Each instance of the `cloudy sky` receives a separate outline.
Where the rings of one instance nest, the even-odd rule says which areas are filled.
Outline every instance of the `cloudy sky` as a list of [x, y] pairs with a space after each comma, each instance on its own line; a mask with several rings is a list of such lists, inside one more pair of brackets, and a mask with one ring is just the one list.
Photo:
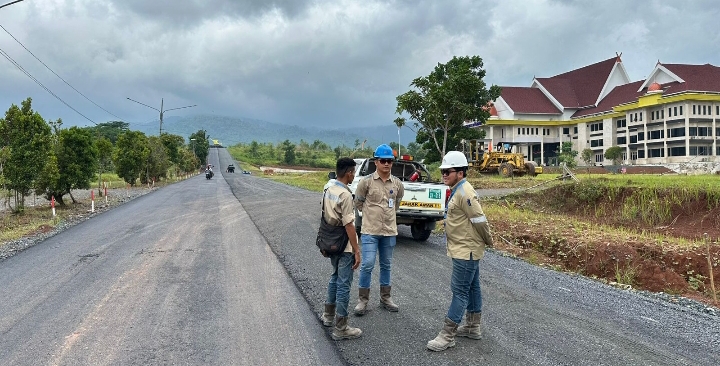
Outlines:
[[[714, 0], [605, 0], [361, 0], [28, 0], [0, 9], [0, 50], [55, 94], [86, 117], [81, 116], [47, 92], [4, 57], [0, 57], [0, 110], [31, 96], [34, 108], [47, 119], [63, 118], [65, 125], [82, 125], [119, 119], [133, 123], [157, 120], [158, 112], [130, 101], [128, 97], [159, 109], [163, 97], [165, 110], [197, 104], [192, 108], [167, 112], [166, 116], [202, 114], [251, 118], [285, 124], [341, 127], [387, 125], [395, 118], [396, 96], [409, 90], [411, 79], [429, 74], [437, 63], [445, 63], [454, 56], [477, 55], [483, 58], [489, 85], [529, 86], [533, 76], [547, 77], [610, 58], [620, 51], [631, 80], [642, 80], [658, 62], [720, 65], [720, 3]], [[11, 37], [10, 33], [84, 96], [87, 100], [54, 75]]]

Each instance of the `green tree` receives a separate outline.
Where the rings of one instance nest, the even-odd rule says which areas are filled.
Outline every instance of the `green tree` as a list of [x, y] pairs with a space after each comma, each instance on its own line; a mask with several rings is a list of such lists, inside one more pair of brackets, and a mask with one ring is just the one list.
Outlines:
[[107, 137], [101, 137], [95, 141], [95, 147], [98, 153], [99, 173], [98, 182], [102, 181], [102, 175], [103, 173], [112, 171], [113, 167], [112, 164], [112, 160], [113, 144]]
[[85, 127], [91, 131], [93, 136], [104, 137], [111, 141], [111, 143], [115, 144], [117, 140], [119, 135], [124, 132], [129, 130], [129, 125], [127, 122], [117, 121], [110, 121], [108, 122], [100, 123], [95, 126], [89, 127]]
[[421, 145], [416, 142], [410, 142], [407, 146], [408, 153], [417, 161], [421, 161], [426, 158], [427, 152], [427, 150], [423, 149]]
[[149, 136], [147, 140], [148, 153], [142, 169], [140, 173], [141, 183], [146, 184], [152, 181], [158, 181], [163, 178], [167, 178], [167, 171], [171, 164], [171, 162], [165, 146], [159, 137], [155, 136]]
[[194, 133], [190, 135], [189, 139], [190, 145], [194, 153], [198, 160], [203, 166], [207, 164], [207, 158], [209, 151], [209, 145], [208, 136], [206, 131], [201, 129]]
[[76, 203], [71, 191], [75, 189], [85, 189], [90, 188], [90, 182], [98, 166], [98, 154], [90, 130], [77, 127], [72, 127], [68, 129], [58, 129], [62, 122], [59, 120], [54, 126], [56, 137], [52, 153], [57, 169], [57, 176], [54, 168], [46, 166], [44, 173], [49, 174], [41, 179], [36, 189], [37, 194], [44, 194], [49, 201], [53, 195], [60, 205], [64, 205], [63, 195], [69, 194], [73, 202]]
[[254, 140], [250, 143], [249, 148], [249, 153], [250, 157], [254, 158], [258, 158], [260, 157], [260, 153], [259, 148], [260, 146], [257, 141]]
[[24, 211], [24, 199], [30, 192], [37, 182], [46, 166], [47, 161], [49, 157], [51, 145], [51, 129], [41, 115], [32, 109], [32, 98], [27, 98], [19, 107], [13, 104], [5, 114], [5, 118], [0, 120], [0, 148], [7, 149], [7, 156], [3, 166], [3, 175], [5, 179], [5, 186], [14, 193], [15, 206], [13, 210], [18, 213]]
[[147, 138], [144, 133], [137, 131], [126, 131], [118, 136], [117, 142], [113, 152], [113, 161], [116, 173], [127, 183], [134, 186], [136, 181], [144, 167], [149, 154], [149, 150]]
[[[486, 73], [482, 68], [484, 64], [479, 56], [465, 57], [454, 57], [446, 64], [438, 64], [428, 76], [414, 79], [410, 85], [418, 90], [411, 90], [397, 97], [397, 104], [396, 113], [400, 114], [407, 113], [414, 122], [415, 130], [417, 134], [432, 141], [432, 146], [439, 156], [444, 156], [448, 146], [454, 146], [448, 143], [448, 138], [452, 130], [461, 126], [466, 121], [477, 121], [483, 124], [490, 116], [486, 106], [500, 96], [501, 88], [493, 84], [488, 90], [483, 79]], [[399, 117], [393, 122], [400, 128], [406, 124], [405, 118]], [[416, 137], [416, 141], [420, 143], [427, 142]]]
[[571, 169], [576, 168], [577, 164], [576, 158], [579, 152], [572, 150], [572, 142], [567, 141], [562, 143], [558, 157], [558, 161], [561, 163], [566, 163], [567, 167]]
[[281, 144], [281, 148], [283, 152], [283, 162], [288, 165], [292, 165], [295, 164], [295, 148], [297, 147], [288, 140], [286, 140]]
[[199, 161], [195, 155], [188, 149], [184, 148], [180, 150], [181, 161], [179, 167], [183, 173], [189, 173], [195, 170], [199, 165]]
[[182, 136], [171, 134], [165, 133], [160, 136], [160, 140], [164, 146], [166, 150], [169, 160], [174, 164], [179, 165], [180, 161], [180, 150], [184, 145], [184, 139]]
[[620, 165], [620, 161], [621, 161], [624, 150], [622, 147], [616, 146], [612, 146], [605, 151], [604, 155], [605, 159], [611, 160], [613, 161], [613, 165]]
[[594, 153], [592, 149], [588, 148], [585, 148], [581, 153], [581, 158], [582, 160], [585, 164], [587, 168], [587, 173], [590, 174], [590, 168], [593, 164]]
[[587, 165], [585, 166], [589, 166], [593, 165], [594, 153], [592, 149], [588, 148], [585, 148], [581, 153], [581, 157], [582, 161]]

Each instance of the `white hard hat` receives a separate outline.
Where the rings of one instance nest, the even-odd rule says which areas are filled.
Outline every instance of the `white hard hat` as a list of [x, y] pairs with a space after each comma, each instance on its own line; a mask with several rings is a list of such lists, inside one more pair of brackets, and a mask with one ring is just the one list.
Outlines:
[[458, 151], [449, 151], [443, 158], [439, 169], [444, 169], [458, 167], [467, 167], [468, 165], [467, 159], [464, 154]]

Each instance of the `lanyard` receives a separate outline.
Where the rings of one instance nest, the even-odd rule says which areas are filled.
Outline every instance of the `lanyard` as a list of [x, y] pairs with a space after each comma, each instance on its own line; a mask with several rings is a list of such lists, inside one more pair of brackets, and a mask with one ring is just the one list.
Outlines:
[[449, 207], [449, 205], [457, 189], [466, 182], [466, 178], [464, 178], [459, 182], [457, 183], [455, 187], [451, 192], [451, 194], [447, 201], [445, 210], [444, 219], [447, 219], [447, 215]]

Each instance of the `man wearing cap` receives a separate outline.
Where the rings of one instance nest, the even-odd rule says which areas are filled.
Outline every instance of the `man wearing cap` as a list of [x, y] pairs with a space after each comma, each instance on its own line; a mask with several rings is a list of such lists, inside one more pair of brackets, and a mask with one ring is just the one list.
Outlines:
[[380, 273], [379, 277], [380, 287], [380, 302], [383, 307], [392, 312], [398, 312], [398, 307], [391, 298], [391, 269], [393, 252], [397, 235], [396, 212], [404, 194], [404, 188], [400, 179], [391, 175], [391, 169], [395, 157], [390, 146], [384, 144], [377, 147], [374, 154], [376, 170], [373, 174], [365, 177], [359, 182], [355, 194], [355, 204], [358, 211], [362, 212], [361, 241], [362, 262], [360, 267], [359, 282], [359, 301], [353, 312], [358, 316], [366, 314], [370, 290], [372, 272], [376, 259], [379, 255]]
[[[488, 222], [480, 204], [476, 191], [466, 179], [468, 163], [464, 154], [458, 151], [450, 151], [444, 157], [440, 167], [444, 184], [451, 187], [451, 194], [448, 200], [444, 222], [446, 238], [447, 255], [452, 258], [453, 267], [451, 279], [452, 300], [444, 322], [444, 326], [436, 338], [427, 343], [427, 348], [433, 351], [442, 351], [455, 345], [455, 337], [460, 336], [475, 339], [481, 339], [480, 325], [482, 301], [479, 277], [479, 260], [484, 256], [484, 247], [493, 243]], [[466, 314], [466, 325], [458, 326]]]

